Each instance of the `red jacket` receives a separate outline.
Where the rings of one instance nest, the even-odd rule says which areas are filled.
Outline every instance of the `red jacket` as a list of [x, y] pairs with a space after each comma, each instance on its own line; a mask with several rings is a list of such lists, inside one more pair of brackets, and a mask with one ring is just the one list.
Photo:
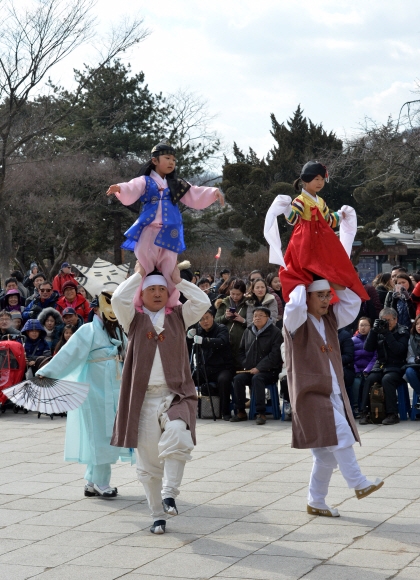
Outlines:
[[60, 273], [54, 277], [53, 282], [53, 289], [55, 290], [61, 295], [63, 294], [62, 287], [65, 282], [70, 281], [78, 282], [75, 280], [75, 276], [73, 273], [65, 274], [63, 274], [60, 270]]
[[90, 306], [88, 301], [81, 295], [77, 293], [75, 301], [73, 304], [68, 302], [65, 296], [61, 296], [57, 302], [56, 306], [56, 310], [62, 314], [63, 310], [68, 307], [73, 308], [77, 314], [82, 316], [85, 322], [87, 322], [88, 317], [90, 310]]

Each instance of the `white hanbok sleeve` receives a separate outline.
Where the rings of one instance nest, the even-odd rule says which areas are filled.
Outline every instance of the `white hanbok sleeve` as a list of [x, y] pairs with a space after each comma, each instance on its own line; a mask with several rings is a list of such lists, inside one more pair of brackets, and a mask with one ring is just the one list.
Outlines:
[[297, 285], [290, 294], [289, 300], [286, 304], [284, 312], [283, 322], [290, 334], [294, 334], [300, 326], [306, 322], [307, 318], [307, 305], [306, 301], [307, 297], [306, 287], [303, 285]]
[[188, 300], [182, 305], [182, 313], [186, 329], [199, 321], [206, 311], [210, 308], [211, 304], [210, 300], [206, 294], [202, 290], [192, 283], [183, 280], [175, 286]]
[[134, 298], [135, 294], [139, 287], [142, 279], [141, 274], [135, 273], [119, 285], [112, 295], [111, 303], [115, 314], [119, 322], [126, 333], [128, 333], [130, 325], [135, 315]]
[[349, 289], [347, 288], [344, 290], [336, 290], [337, 297], [339, 298], [339, 302], [333, 305], [333, 310], [337, 320], [337, 325], [338, 329], [342, 328], [353, 322], [359, 314], [361, 303], [359, 296]]
[[[357, 218], [355, 210], [351, 206], [345, 205], [337, 212], [340, 218], [340, 224], [339, 233], [340, 241], [349, 257], [351, 256], [351, 252], [354, 239], [357, 232]], [[343, 212], [346, 215], [343, 218]]]
[[269, 262], [272, 264], [276, 264], [282, 266], [287, 269], [282, 252], [280, 235], [278, 226], [277, 217], [284, 214], [287, 216], [291, 213], [291, 204], [292, 200], [290, 196], [282, 195], [278, 195], [271, 205], [266, 215], [264, 227], [264, 236], [269, 245]]

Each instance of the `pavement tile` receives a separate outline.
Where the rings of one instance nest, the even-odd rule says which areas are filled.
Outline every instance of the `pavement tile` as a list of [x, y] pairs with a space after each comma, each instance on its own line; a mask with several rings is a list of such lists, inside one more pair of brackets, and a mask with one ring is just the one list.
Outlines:
[[[330, 543], [333, 538], [335, 544], [336, 543], [348, 545], [353, 541], [369, 532], [369, 528], [364, 526], [346, 525], [341, 525], [338, 523], [332, 523], [328, 525], [324, 525], [318, 524], [318, 519], [316, 523], [312, 522], [293, 531], [286, 536], [285, 541], [310, 542], [325, 542]], [[319, 518], [319, 520], [326, 519], [331, 519], [329, 518]]]
[[25, 546], [31, 544], [32, 542], [31, 540], [13, 539], [2, 538], [0, 542], [0, 555], [8, 553]]
[[168, 554], [151, 563], [145, 565], [135, 571], [141, 579], [145, 575], [170, 577], [175, 572], [179, 578], [189, 578], [193, 579], [198, 578], [211, 578], [223, 570], [224, 571], [237, 562], [237, 558], [219, 556], [215, 556], [204, 554], [190, 554], [186, 555], [184, 552], [176, 551]]
[[65, 564], [46, 571], [36, 576], [36, 580], [75, 580], [76, 577], [80, 580], [114, 580], [122, 577], [127, 578], [126, 573], [128, 569], [111, 567], [94, 567], [86, 566], [84, 569], [82, 575], [80, 568], [71, 564]]
[[34, 577], [38, 575], [44, 571], [45, 567], [38, 567], [30, 565], [27, 566], [14, 564], [2, 564], [0, 567], [0, 580], [26, 580]]
[[352, 567], [344, 566], [331, 565], [327, 563], [317, 567], [304, 577], [304, 580], [390, 580], [395, 578], [395, 574], [399, 571], [397, 569], [393, 570], [387, 570], [363, 568], [353, 565]]
[[[355, 549], [372, 550], [382, 551], [419, 553], [420, 539], [420, 535], [404, 534], [387, 534], [379, 533], [375, 535], [375, 530], [359, 539], [350, 546]], [[417, 540], [417, 544], [412, 542], [412, 537]]]
[[70, 551], [67, 546], [51, 546], [48, 544], [33, 543], [33, 544], [17, 549], [14, 551], [0, 556], [0, 568], [4, 563], [26, 562], [31, 565], [45, 567], [54, 567], [67, 562], [91, 550], [90, 547], [73, 546]]
[[52, 512], [49, 512], [33, 517], [25, 522], [29, 525], [44, 526], [75, 527], [102, 517], [104, 514], [90, 511], [74, 511], [63, 509], [58, 509]]
[[72, 559], [72, 565], [77, 566], [90, 566], [123, 568], [133, 570], [147, 563], [162, 557], [172, 550], [162, 549], [164, 548], [140, 548], [131, 546], [113, 545], [111, 550], [108, 546], [99, 548], [78, 558]]
[[244, 558], [229, 568], [223, 571], [222, 576], [228, 578], [247, 578], [267, 580], [294, 580], [300, 578], [311, 570], [322, 561], [321, 560], [308, 558], [302, 558], [275, 556], [258, 555], [254, 554]]
[[245, 524], [241, 522], [235, 522], [222, 528], [208, 536], [210, 538], [232, 538], [236, 540], [244, 540], [262, 542], [267, 542], [277, 540], [282, 537], [293, 532], [298, 527], [291, 525], [279, 525], [256, 523], [249, 522]]
[[207, 536], [207, 537], [198, 539], [195, 541], [187, 544], [177, 550], [177, 553], [182, 552], [190, 554], [205, 554], [219, 556], [217, 555], [231, 557], [242, 558], [257, 551], [261, 548], [266, 545], [266, 542], [248, 541], [236, 541], [235, 539], [221, 538], [218, 539]]
[[77, 546], [94, 548], [98, 548], [118, 541], [126, 537], [122, 534], [119, 534], [106, 531], [100, 532], [83, 532], [76, 529], [65, 531], [40, 541], [39, 544], [45, 544], [51, 546]]
[[137, 533], [130, 534], [116, 541], [115, 540], [115, 545], [157, 548], [174, 549], [180, 548], [200, 538], [195, 534], [187, 534], [171, 531], [168, 527], [163, 541], [161, 536], [142, 531]]
[[399, 532], [420, 534], [420, 520], [417, 518], [413, 518], [396, 516], [389, 519], [379, 527], [378, 526], [377, 531], [382, 532], [386, 532], [397, 533]]
[[371, 568], [383, 570], [389, 570], [400, 569], [406, 566], [415, 559], [414, 554], [409, 552], [402, 552], [382, 550], [369, 550], [350, 548], [346, 548], [329, 560], [327, 564], [353, 566], [356, 562], [358, 567], [363, 568]]
[[20, 523], [18, 524], [10, 525], [4, 528], [0, 528], [0, 538], [38, 540], [44, 539], [54, 535], [62, 531], [66, 531], [68, 527], [54, 527], [30, 525], [25, 525], [25, 523]]
[[418, 580], [419, 576], [419, 570], [414, 567], [408, 567], [403, 570], [393, 577], [393, 580]]
[[343, 545], [338, 543], [306, 542], [301, 542], [285, 541], [284, 538], [270, 543], [265, 546], [260, 548], [256, 553], [258, 555], [277, 556], [320, 559], [324, 560], [330, 558], [335, 554], [343, 549]]
[[65, 506], [67, 506], [66, 509], [70, 509], [71, 506], [70, 501], [72, 500], [60, 500], [42, 499], [31, 497], [20, 497], [22, 498], [12, 501], [8, 502], [6, 507], [10, 510], [18, 510], [40, 512], [46, 512], [55, 510]]
[[0, 526], [2, 527], [18, 523], [19, 522], [32, 519], [35, 516], [39, 516], [41, 512], [37, 511], [21, 510], [17, 510], [9, 509], [7, 504], [0, 508]]

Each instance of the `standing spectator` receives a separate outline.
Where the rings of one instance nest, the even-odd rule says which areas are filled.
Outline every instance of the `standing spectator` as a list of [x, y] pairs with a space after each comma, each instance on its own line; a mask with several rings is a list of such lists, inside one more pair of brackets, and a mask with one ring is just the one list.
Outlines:
[[3, 303], [4, 298], [9, 290], [18, 290], [18, 281], [15, 277], [10, 277], [5, 280], [5, 286], [3, 290], [1, 291], [0, 295], [0, 299]]
[[217, 296], [214, 292], [211, 291], [210, 284], [209, 280], [207, 278], [203, 277], [198, 280], [197, 285], [203, 292], [207, 294], [209, 298], [212, 303], [216, 300]]
[[83, 320], [82, 316], [77, 314], [75, 310], [73, 308], [67, 307], [69, 308], [65, 308], [62, 312], [62, 316], [63, 322], [67, 325], [69, 324], [75, 327], [76, 330], [80, 328], [83, 324]]
[[282, 304], [282, 308], [281, 312], [284, 313], [285, 302], [283, 298], [282, 291], [281, 282], [278, 273], [269, 273], [266, 278], [266, 282], [270, 292], [276, 294], [280, 299]]
[[218, 290], [217, 299], [222, 299], [228, 296], [229, 296], [230, 290], [233, 286], [237, 279], [235, 276], [231, 276], [221, 284]]
[[220, 271], [220, 277], [219, 281], [214, 284], [214, 288], [213, 291], [218, 294], [220, 286], [230, 278], [230, 274], [231, 274], [230, 270], [227, 268], [225, 268]]
[[24, 286], [23, 282], [24, 278], [21, 271], [19, 270], [15, 270], [11, 272], [11, 277], [17, 278], [16, 279], [18, 283], [18, 289], [22, 297], [25, 299], [29, 296], [29, 292], [27, 288]]
[[419, 397], [420, 397], [420, 315], [417, 315], [411, 328], [408, 348], [407, 361], [408, 366], [405, 372], [405, 376], [408, 382]]
[[72, 273], [70, 264], [68, 262], [64, 262], [61, 266], [59, 273], [54, 277], [53, 282], [53, 289], [58, 292], [60, 296], [64, 293], [64, 287], [63, 287], [66, 282], [71, 281], [75, 282], [77, 289], [77, 284], [75, 281], [75, 275]]
[[377, 358], [377, 352], [369, 352], [364, 349], [366, 339], [371, 329], [371, 320], [366, 317], [360, 317], [358, 325], [358, 329], [352, 338], [354, 345], [354, 365], [355, 377], [349, 398], [352, 405], [354, 414], [356, 418], [363, 409], [361, 409], [361, 400], [363, 389], [365, 379], [372, 370]]
[[344, 328], [338, 329], [338, 334], [344, 377], [344, 382], [347, 394], [348, 394], [351, 406], [353, 407], [352, 386], [355, 378], [354, 361], [354, 345], [351, 334]]
[[215, 306], [217, 310], [215, 318], [215, 323], [226, 325], [228, 329], [233, 358], [238, 371], [241, 367], [241, 362], [239, 358], [239, 349], [243, 333], [246, 327], [247, 306], [245, 302], [245, 293], [246, 289], [245, 284], [242, 280], [236, 280], [231, 288], [229, 298], [215, 300]]
[[62, 314], [64, 309], [69, 308], [74, 309], [76, 313], [82, 316], [84, 322], [87, 322], [90, 310], [89, 302], [81, 295], [77, 293], [77, 283], [73, 280], [69, 280], [62, 285], [63, 296], [58, 299], [56, 308]]
[[393, 285], [391, 282], [391, 275], [388, 271], [377, 276], [373, 282], [373, 286], [375, 287], [378, 294], [379, 300], [383, 308], [385, 303], [385, 299], [389, 291], [393, 291]]
[[11, 317], [12, 323], [13, 326], [16, 330], [21, 331], [23, 319], [22, 318], [22, 313], [16, 311], [11, 313]]
[[23, 321], [33, 318], [37, 318], [39, 314], [43, 309], [51, 307], [56, 309], [58, 297], [58, 292], [53, 291], [51, 283], [45, 281], [41, 281], [38, 292], [39, 296], [31, 301], [26, 307], [22, 314]]
[[[230, 393], [232, 381], [235, 372], [229, 339], [229, 333], [225, 325], [215, 323], [212, 311], [208, 310], [201, 318], [195, 334], [191, 340], [191, 336], [195, 333], [190, 330], [188, 334], [190, 340], [196, 344], [200, 345], [202, 349], [206, 374], [209, 383], [216, 383], [218, 389], [221, 405], [222, 416], [224, 420], [229, 421], [231, 416], [230, 405]], [[200, 378], [200, 384], [204, 383], [205, 377], [201, 368], [201, 373]]]
[[49, 307], [42, 310], [42, 312], [38, 315], [38, 319], [44, 328], [46, 332], [45, 340], [49, 344], [52, 354], [61, 336], [64, 327], [64, 323], [62, 318], [59, 312], [53, 308]]
[[263, 275], [261, 271], [259, 270], [254, 270], [250, 272], [249, 277], [249, 281], [251, 284], [258, 279], [263, 279]]
[[22, 334], [12, 325], [12, 317], [11, 313], [4, 310], [0, 311], [0, 337], [3, 337], [7, 335], [19, 336]]
[[36, 320], [31, 319], [26, 322], [22, 330], [22, 334], [26, 336], [25, 345], [25, 355], [29, 369], [32, 369], [34, 375], [37, 370], [43, 358], [51, 356], [50, 348], [45, 339], [46, 332], [39, 320], [35, 319]]
[[76, 332], [77, 328], [71, 324], [65, 324], [60, 338], [54, 350], [54, 355], [65, 345], [72, 335]]
[[256, 307], [253, 312], [253, 322], [245, 331], [241, 341], [239, 353], [242, 370], [248, 371], [235, 376], [234, 381], [235, 406], [238, 413], [230, 418], [231, 422], [247, 421], [247, 415], [245, 409], [245, 386], [249, 386], [255, 398], [257, 415], [256, 425], [264, 425], [266, 421], [265, 387], [271, 384], [277, 382], [282, 363], [280, 350], [282, 339], [281, 332], [272, 322], [270, 309], [263, 307]]
[[42, 283], [46, 281], [44, 274], [40, 273], [36, 273], [33, 277], [31, 284], [32, 284], [33, 291], [30, 295], [26, 300], [25, 302], [25, 306], [28, 306], [33, 300], [38, 298], [40, 297], [39, 292], [39, 287]]
[[34, 279], [36, 275], [40, 273], [37, 265], [35, 262], [31, 263], [30, 268], [28, 274], [24, 277], [23, 282], [23, 286], [27, 289], [28, 293], [26, 297], [27, 298], [34, 294], [35, 288], [34, 283]]
[[253, 313], [256, 308], [262, 306], [269, 309], [270, 313], [271, 313], [270, 318], [274, 325], [277, 323], [278, 311], [277, 303], [273, 295], [268, 292], [268, 288], [264, 280], [260, 278], [257, 278], [252, 281], [250, 296], [246, 302], [247, 306], [247, 326], [250, 326], [253, 322]]
[[88, 299], [86, 290], [83, 285], [78, 285], [77, 289], [77, 293], [84, 297], [87, 301]]
[[363, 425], [371, 422], [368, 415], [369, 391], [375, 382], [380, 383], [383, 387], [387, 417], [383, 420], [382, 424], [389, 425], [399, 423], [397, 394], [396, 390], [401, 383], [403, 374], [402, 368], [406, 361], [410, 331], [404, 326], [398, 324], [396, 311], [392, 308], [384, 308], [380, 314], [380, 319], [375, 321], [373, 326], [368, 335], [364, 345], [365, 351], [372, 352], [377, 351], [377, 361], [365, 381], [363, 390], [362, 401], [363, 413], [359, 423]]
[[2, 308], [10, 312], [21, 312], [25, 309], [23, 308], [22, 303], [24, 300], [20, 293], [17, 289], [8, 290], [2, 302]]
[[414, 320], [416, 313], [416, 307], [411, 297], [414, 289], [412, 281], [406, 273], [399, 273], [395, 279], [394, 291], [388, 292], [385, 301], [385, 308], [392, 308], [397, 311], [398, 319], [398, 323], [410, 329], [412, 325], [412, 319]]

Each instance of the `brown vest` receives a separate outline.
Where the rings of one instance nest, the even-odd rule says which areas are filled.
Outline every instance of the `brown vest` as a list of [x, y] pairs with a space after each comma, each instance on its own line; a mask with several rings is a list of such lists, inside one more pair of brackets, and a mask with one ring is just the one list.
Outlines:
[[170, 420], [182, 419], [187, 424], [195, 444], [195, 432], [197, 405], [197, 396], [195, 386], [191, 376], [188, 353], [185, 336], [185, 327], [182, 315], [182, 306], [176, 306], [173, 311], [164, 318], [164, 332], [158, 336], [148, 315], [137, 311], [131, 323], [128, 336], [129, 344], [123, 370], [118, 409], [115, 420], [111, 445], [128, 448], [136, 448], [138, 444], [138, 427], [141, 409], [148, 385], [156, 349], [159, 348], [164, 373], [167, 385], [171, 392], [176, 394], [167, 413]]
[[326, 333], [327, 345], [310, 319], [298, 328], [293, 339], [285, 327], [285, 344], [288, 385], [292, 410], [292, 447], [299, 448], [313, 448], [333, 446], [338, 444], [332, 404], [330, 398], [332, 391], [332, 380], [329, 362], [331, 362], [337, 377], [342, 395], [347, 419], [356, 440], [360, 443], [360, 440], [347, 394], [345, 389], [340, 347], [337, 332], [337, 322], [331, 307], [323, 318]]

